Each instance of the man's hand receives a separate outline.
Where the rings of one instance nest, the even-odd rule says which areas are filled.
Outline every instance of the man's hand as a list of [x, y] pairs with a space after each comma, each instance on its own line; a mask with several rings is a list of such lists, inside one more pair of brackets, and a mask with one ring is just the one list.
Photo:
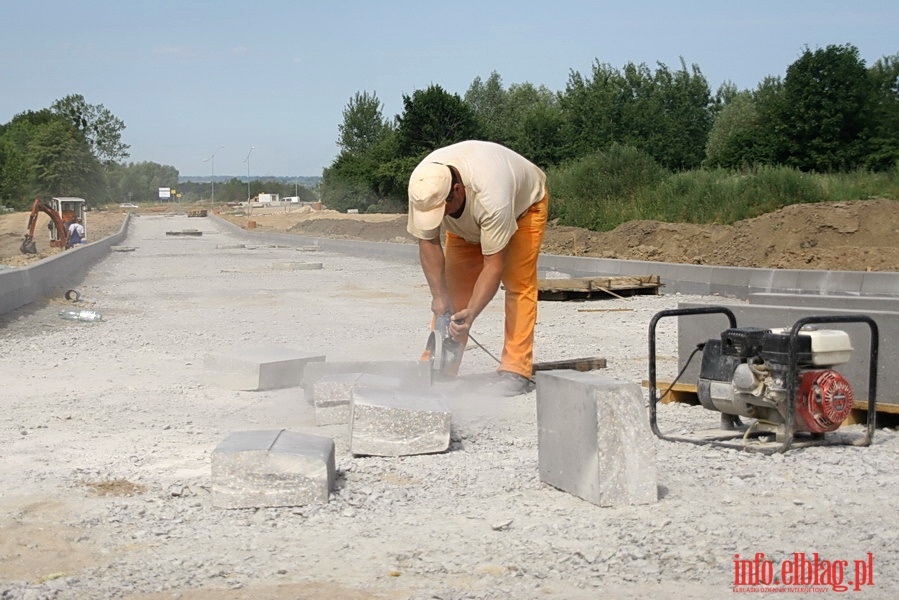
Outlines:
[[470, 330], [475, 317], [474, 312], [470, 309], [466, 308], [457, 312], [452, 315], [449, 330], [451, 337], [455, 340], [463, 336], [467, 336]]

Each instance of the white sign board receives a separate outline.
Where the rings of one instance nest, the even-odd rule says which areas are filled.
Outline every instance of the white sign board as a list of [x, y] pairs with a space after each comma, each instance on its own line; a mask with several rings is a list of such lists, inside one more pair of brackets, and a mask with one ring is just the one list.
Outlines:
[[159, 187], [159, 200], [169, 200], [171, 197], [171, 188], [167, 187]]

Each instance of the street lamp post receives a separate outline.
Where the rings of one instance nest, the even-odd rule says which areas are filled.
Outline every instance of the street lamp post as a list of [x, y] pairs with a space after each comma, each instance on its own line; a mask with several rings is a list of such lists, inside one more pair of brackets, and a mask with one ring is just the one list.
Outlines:
[[211, 201], [213, 205], [215, 201], [214, 188], [215, 190], [214, 181], [214, 158], [216, 153], [220, 150], [224, 148], [224, 146], [219, 146], [212, 154], [209, 158], [206, 159], [202, 162], [211, 162], [211, 186], [212, 184]]
[[250, 156], [252, 152], [255, 148], [255, 146], [251, 146], [244, 162], [248, 163], [247, 164], [247, 190], [248, 188], [247, 197], [247, 205], [250, 205], [251, 198], [250, 185]]

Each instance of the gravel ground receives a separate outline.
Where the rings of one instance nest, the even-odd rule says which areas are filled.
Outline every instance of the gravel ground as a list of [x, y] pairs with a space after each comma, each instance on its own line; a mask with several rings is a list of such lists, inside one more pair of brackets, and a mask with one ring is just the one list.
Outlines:
[[[236, 247], [246, 242], [212, 220], [172, 216], [134, 217], [125, 244], [135, 251], [111, 253], [85, 275], [79, 304], [102, 312], [103, 322], [70, 322], [57, 317], [70, 303], [59, 298], [0, 317], [0, 371], [3, 387], [0, 417], [0, 599], [137, 598], [233, 599], [244, 598], [452, 599], [721, 598], [733, 594], [734, 558], [763, 554], [778, 565], [798, 553], [835, 563], [815, 590], [785, 592], [794, 599], [835, 592], [838, 561], [848, 561], [843, 581], [853, 580], [856, 561], [873, 564], [873, 584], [846, 592], [859, 598], [894, 598], [899, 593], [897, 435], [878, 429], [872, 447], [816, 447], [771, 456], [656, 440], [660, 501], [650, 506], [600, 508], [539, 482], [534, 392], [514, 399], [449, 398], [455, 424], [451, 450], [445, 454], [396, 458], [351, 457], [344, 426], [315, 427], [313, 411], [298, 388], [261, 392], [229, 392], [204, 383], [203, 355], [243, 345], [275, 344], [323, 353], [330, 360], [412, 360], [426, 342], [429, 298], [419, 267], [286, 247]], [[290, 508], [226, 511], [211, 507], [210, 454], [234, 430], [283, 428], [334, 437], [337, 449], [338, 487], [327, 504]], [[537, 361], [603, 355], [609, 376], [636, 383], [647, 378], [647, 326], [652, 315], [681, 301], [730, 302], [714, 297], [663, 295], [588, 302], [541, 302], [537, 339]], [[698, 407], [663, 405], [659, 417], [663, 427], [678, 431], [717, 421], [717, 415]], [[501, 301], [496, 299], [473, 328], [477, 339], [495, 353], [501, 348]], [[672, 378], [676, 369], [676, 327], [672, 324], [658, 328], [659, 379]], [[496, 368], [492, 357], [472, 346], [463, 365], [463, 375], [480, 375]], [[288, 270], [291, 262], [322, 262], [322, 270]], [[165, 236], [187, 228], [201, 228], [203, 236]], [[845, 435], [861, 436], [861, 426], [852, 426]]]

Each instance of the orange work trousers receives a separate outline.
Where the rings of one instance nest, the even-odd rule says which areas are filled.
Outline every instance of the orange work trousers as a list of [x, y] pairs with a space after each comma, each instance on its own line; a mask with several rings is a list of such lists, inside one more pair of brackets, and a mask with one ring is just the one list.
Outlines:
[[[505, 290], [505, 314], [504, 343], [499, 370], [514, 372], [529, 378], [532, 377], [534, 333], [537, 315], [538, 293], [537, 262], [547, 222], [549, 197], [547, 192], [542, 200], [531, 206], [517, 221], [517, 230], [509, 242], [502, 279]], [[447, 232], [445, 248], [445, 265], [448, 289], [456, 310], [466, 307], [471, 297], [475, 283], [483, 268], [483, 256], [480, 244], [467, 242], [460, 236]], [[464, 347], [468, 339], [461, 341]]]

